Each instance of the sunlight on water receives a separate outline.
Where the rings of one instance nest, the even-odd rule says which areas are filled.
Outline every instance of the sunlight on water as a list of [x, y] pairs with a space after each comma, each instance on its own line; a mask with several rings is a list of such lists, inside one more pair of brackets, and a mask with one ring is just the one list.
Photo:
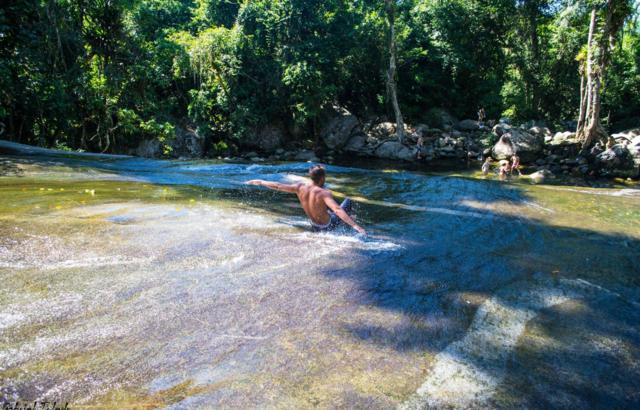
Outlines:
[[[545, 316], [546, 309], [577, 301], [596, 310], [605, 298], [615, 309], [600, 309], [610, 323], [623, 311], [628, 319], [608, 336], [612, 344], [638, 346], [637, 305], [640, 300], [637, 259], [640, 237], [640, 197], [635, 189], [542, 186], [481, 180], [468, 176], [427, 175], [400, 170], [378, 171], [329, 166], [328, 186], [340, 198], [346, 195], [357, 201], [356, 215], [371, 234], [367, 239], [345, 230], [324, 234], [312, 233], [294, 197], [242, 185], [253, 177], [291, 183], [303, 181], [308, 164], [246, 165], [193, 161], [165, 162], [130, 158], [52, 157], [5, 157], [16, 167], [0, 179], [0, 395], [4, 399], [61, 399], [80, 405], [185, 408], [197, 407], [390, 408], [401, 404], [423, 406], [426, 392], [437, 405], [505, 404], [504, 385], [522, 383], [520, 372], [509, 367], [511, 355], [534, 354], [518, 343], [519, 337], [530, 337], [528, 325]], [[604, 340], [591, 320], [558, 319], [586, 338]], [[486, 375], [486, 383], [474, 390], [482, 395], [458, 394], [465, 373]], [[615, 382], [623, 388], [637, 380], [637, 353], [631, 353], [630, 366], [615, 369], [627, 377]], [[487, 345], [485, 358], [472, 348], [475, 342]], [[585, 366], [572, 369], [580, 375], [595, 371]], [[546, 338], [562, 337], [552, 328]], [[618, 353], [607, 350], [615, 361]]]

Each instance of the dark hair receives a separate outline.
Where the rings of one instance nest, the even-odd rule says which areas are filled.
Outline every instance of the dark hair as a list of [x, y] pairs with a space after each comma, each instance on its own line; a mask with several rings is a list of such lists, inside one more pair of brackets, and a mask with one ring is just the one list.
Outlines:
[[316, 185], [320, 185], [321, 183], [325, 178], [325, 170], [323, 166], [319, 165], [313, 165], [309, 170], [309, 175], [311, 179]]

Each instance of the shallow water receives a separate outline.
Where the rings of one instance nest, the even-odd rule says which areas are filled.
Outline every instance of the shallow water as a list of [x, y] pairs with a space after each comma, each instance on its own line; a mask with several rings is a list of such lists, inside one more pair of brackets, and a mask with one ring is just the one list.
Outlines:
[[161, 161], [39, 153], [31, 156], [0, 156], [0, 399], [5, 400], [62, 400], [80, 406], [156, 408], [276, 408], [568, 407], [632, 407], [639, 404], [640, 366], [640, 192], [634, 187], [589, 188], [584, 186], [532, 185], [525, 180], [503, 183], [471, 173], [431, 174], [398, 170], [328, 166], [330, 189], [357, 200], [357, 217], [372, 235], [365, 239], [346, 232], [312, 235], [294, 196], [242, 185], [251, 178], [297, 182], [309, 166], [304, 163], [259, 165], [196, 161]]

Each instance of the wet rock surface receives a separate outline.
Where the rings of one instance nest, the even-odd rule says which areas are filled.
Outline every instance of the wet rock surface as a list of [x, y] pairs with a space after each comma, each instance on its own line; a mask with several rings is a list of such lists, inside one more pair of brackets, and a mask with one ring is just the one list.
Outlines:
[[328, 188], [356, 199], [358, 218], [372, 235], [364, 240], [347, 231], [324, 235], [312, 234], [293, 196], [246, 187], [241, 182], [255, 178], [286, 182], [300, 181], [309, 166], [306, 162], [282, 164], [237, 164], [207, 161], [160, 161], [132, 158], [39, 155], [2, 157], [3, 162], [23, 171], [0, 176], [0, 269], [0, 398], [65, 399], [79, 405], [185, 408], [201, 407], [394, 408], [399, 406], [471, 408], [492, 407], [560, 407], [637, 406], [640, 361], [638, 255], [640, 251], [640, 196], [637, 189], [498, 182], [469, 173], [456, 176], [329, 166]]

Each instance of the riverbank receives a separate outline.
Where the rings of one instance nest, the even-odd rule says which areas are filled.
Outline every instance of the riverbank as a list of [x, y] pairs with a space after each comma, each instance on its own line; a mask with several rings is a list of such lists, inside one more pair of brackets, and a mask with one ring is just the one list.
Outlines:
[[[480, 171], [481, 162], [476, 160], [465, 160], [457, 158], [443, 158], [427, 162], [394, 160], [394, 159], [349, 155], [345, 153], [335, 154], [321, 159], [309, 151], [303, 151], [304, 155], [298, 156], [303, 161], [309, 163], [315, 162], [332, 165], [375, 170], [401, 170], [419, 172], [427, 172], [433, 174], [450, 174], [490, 180], [499, 180], [496, 163], [488, 175], [483, 175]], [[605, 176], [576, 174], [560, 169], [556, 175], [550, 171], [548, 166], [542, 166], [534, 164], [530, 164], [521, 166], [522, 176], [511, 175], [507, 178], [506, 182], [539, 184], [584, 186], [606, 188], [636, 188], [640, 183], [637, 179], [627, 177], [623, 178], [610, 175]], [[55, 158], [79, 158], [108, 160], [113, 159], [127, 159], [145, 161], [144, 157], [135, 156], [77, 152], [57, 150], [31, 146], [8, 141], [0, 140], [0, 154], [31, 156], [47, 156]], [[296, 158], [293, 151], [282, 155], [273, 155], [266, 157], [260, 157], [257, 153], [252, 152], [236, 157], [221, 157], [216, 160], [222, 163], [231, 164], [264, 165], [286, 163], [286, 158]], [[2, 174], [9, 175], [20, 170], [3, 169]], [[183, 158], [183, 162], [189, 159]]]

